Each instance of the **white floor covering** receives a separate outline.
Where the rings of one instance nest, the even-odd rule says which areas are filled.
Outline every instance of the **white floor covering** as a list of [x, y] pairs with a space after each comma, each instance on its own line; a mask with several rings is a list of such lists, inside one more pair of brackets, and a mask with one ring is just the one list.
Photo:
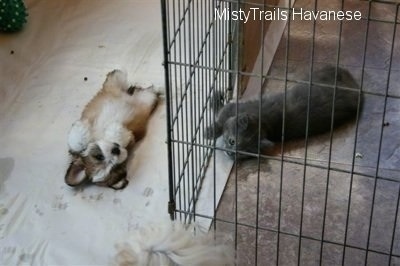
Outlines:
[[151, 119], [146, 137], [139, 145], [129, 166], [130, 184], [124, 190], [116, 191], [106, 188], [91, 186], [76, 190], [64, 184], [64, 175], [68, 165], [66, 137], [72, 122], [78, 118], [84, 106], [101, 86], [107, 72], [116, 68], [122, 68], [128, 71], [131, 80], [140, 84], [152, 84], [163, 87], [162, 49], [159, 0], [82, 0], [78, 1], [64, 0], [26, 0], [29, 16], [24, 30], [15, 34], [0, 34], [0, 265], [109, 265], [116, 251], [115, 244], [125, 240], [130, 231], [148, 220], [169, 219], [167, 213], [168, 191], [165, 134], [165, 108], [161, 103]]

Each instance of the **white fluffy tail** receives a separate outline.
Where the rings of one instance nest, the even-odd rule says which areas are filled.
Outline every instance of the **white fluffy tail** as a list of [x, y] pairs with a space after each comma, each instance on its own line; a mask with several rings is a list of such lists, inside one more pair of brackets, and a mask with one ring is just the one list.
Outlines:
[[193, 226], [188, 227], [177, 222], [171, 222], [169, 220], [167, 224], [149, 225], [136, 231], [129, 242], [121, 245], [117, 245], [118, 252], [115, 259], [116, 264], [121, 266], [136, 265], [149, 265], [153, 266], [166, 265], [234, 265], [234, 255], [233, 248], [226, 244], [217, 244], [212, 234], [205, 234], [195, 230]]

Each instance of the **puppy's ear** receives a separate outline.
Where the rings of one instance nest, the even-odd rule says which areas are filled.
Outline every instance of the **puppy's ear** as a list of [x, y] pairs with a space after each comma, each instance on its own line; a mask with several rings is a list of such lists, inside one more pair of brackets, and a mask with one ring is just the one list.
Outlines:
[[68, 137], [68, 144], [70, 151], [71, 151], [75, 153], [79, 153], [86, 149], [90, 141], [90, 129], [89, 125], [87, 121], [79, 120], [75, 122], [74, 122], [70, 130]]
[[76, 158], [73, 158], [69, 167], [67, 170], [65, 177], [65, 183], [70, 186], [76, 186], [82, 184], [87, 178], [85, 171], [85, 167], [81, 159], [76, 157], [73, 155]]

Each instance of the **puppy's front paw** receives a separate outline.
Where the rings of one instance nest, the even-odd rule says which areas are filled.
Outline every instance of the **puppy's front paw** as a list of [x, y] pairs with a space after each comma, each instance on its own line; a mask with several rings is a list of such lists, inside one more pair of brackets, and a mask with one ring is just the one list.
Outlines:
[[88, 122], [84, 120], [79, 120], [75, 122], [74, 122], [72, 126], [68, 135], [68, 144], [70, 151], [77, 153], [79, 153], [86, 149], [87, 146], [90, 141], [90, 130]]

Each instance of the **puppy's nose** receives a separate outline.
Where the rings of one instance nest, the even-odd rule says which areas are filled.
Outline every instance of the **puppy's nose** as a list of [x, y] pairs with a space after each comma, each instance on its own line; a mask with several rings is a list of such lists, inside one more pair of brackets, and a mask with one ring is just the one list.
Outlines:
[[120, 150], [119, 147], [116, 146], [112, 148], [111, 153], [114, 155], [119, 155], [120, 154]]

